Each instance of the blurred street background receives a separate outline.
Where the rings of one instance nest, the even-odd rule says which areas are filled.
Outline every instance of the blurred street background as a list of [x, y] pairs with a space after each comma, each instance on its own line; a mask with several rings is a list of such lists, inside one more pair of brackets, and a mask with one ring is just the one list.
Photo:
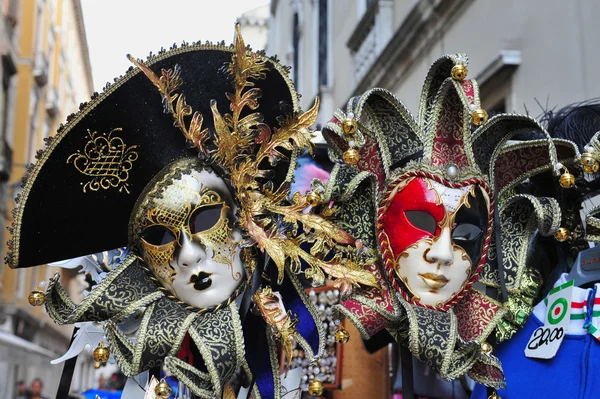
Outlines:
[[[600, 2], [593, 0], [270, 0], [0, 0], [0, 226], [10, 226], [15, 199], [21, 190], [21, 179], [48, 137], [95, 92], [101, 92], [105, 85], [129, 69], [128, 52], [139, 59], [180, 42], [232, 42], [235, 22], [240, 22], [246, 44], [277, 57], [288, 66], [306, 110], [318, 95], [322, 101], [317, 130], [353, 96], [377, 86], [391, 90], [416, 115], [421, 88], [431, 62], [444, 54], [462, 52], [469, 56], [469, 76], [479, 82], [483, 108], [489, 113], [514, 112], [535, 116], [573, 102], [600, 97], [600, 47]], [[68, 348], [73, 326], [56, 326], [42, 308], [28, 305], [29, 292], [58, 272], [69, 288], [71, 296], [77, 298], [88, 285], [77, 272], [45, 266], [15, 271], [0, 263], [0, 398], [15, 398], [19, 381], [27, 388], [36, 377], [43, 381], [43, 396], [54, 397], [63, 366], [50, 366], [50, 360], [60, 357]], [[357, 338], [345, 347], [340, 389], [327, 394], [333, 398], [389, 398], [402, 388], [397, 378], [397, 351], [393, 348], [368, 356]], [[83, 352], [78, 361], [71, 391], [80, 392], [94, 388], [117, 388], [121, 380], [114, 367], [96, 369], [91, 353]], [[439, 388], [439, 397], [461, 398], [461, 389], [453, 385]], [[0, 242], [5, 243], [10, 235], [0, 228]], [[321, 149], [320, 167], [328, 169]], [[323, 149], [322, 138], [316, 137], [317, 144]], [[2, 258], [7, 248], [2, 244]]]

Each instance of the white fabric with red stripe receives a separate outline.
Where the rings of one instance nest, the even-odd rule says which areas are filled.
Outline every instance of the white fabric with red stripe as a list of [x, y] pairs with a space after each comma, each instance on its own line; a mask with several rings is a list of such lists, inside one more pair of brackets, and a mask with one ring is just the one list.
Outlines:
[[[600, 283], [595, 283], [594, 288], [584, 289], [575, 286], [572, 291], [570, 324], [566, 333], [570, 335], [583, 335], [589, 333], [593, 335], [596, 339], [600, 340]], [[543, 322], [546, 320], [547, 304], [547, 298], [536, 305], [533, 312], [538, 319]], [[568, 274], [565, 273], [555, 282], [554, 287], [561, 286], [567, 282]]]

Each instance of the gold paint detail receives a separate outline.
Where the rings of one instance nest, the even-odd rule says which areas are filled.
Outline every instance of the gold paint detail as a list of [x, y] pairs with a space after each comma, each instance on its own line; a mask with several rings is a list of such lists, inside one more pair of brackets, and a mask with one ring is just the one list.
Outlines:
[[280, 303], [281, 299], [277, 294], [273, 292], [271, 287], [267, 287], [257, 290], [252, 299], [257, 309], [267, 324], [271, 327], [274, 337], [281, 341], [284, 353], [287, 359], [288, 368], [291, 363], [292, 357], [292, 353], [297, 333], [296, 327], [299, 322], [297, 315], [292, 316], [290, 311], [286, 312]]
[[133, 167], [134, 162], [138, 159], [137, 145], [127, 146], [121, 137], [115, 135], [115, 132], [121, 131], [121, 128], [116, 128], [107, 133], [101, 133], [88, 131], [88, 135], [89, 139], [85, 145], [83, 150], [79, 150], [75, 153], [71, 154], [67, 159], [67, 164], [72, 162], [79, 173], [92, 178], [83, 184], [83, 192], [86, 194], [88, 189], [92, 191], [107, 190], [113, 188], [118, 188], [119, 192], [123, 192], [130, 193], [128, 186], [129, 173]]
[[418, 275], [423, 281], [429, 287], [435, 292], [447, 285], [450, 280], [443, 275], [439, 275], [432, 273], [419, 273]]
[[[238, 280], [242, 277], [240, 273], [233, 274], [233, 259], [238, 242], [232, 241], [233, 230], [227, 216], [230, 209], [217, 192], [207, 189], [203, 187], [199, 193], [189, 189], [183, 183], [174, 182], [179, 185], [179, 190], [164, 191], [160, 204], [148, 211], [146, 222], [142, 225], [142, 230], [154, 226], [162, 226], [170, 230], [175, 238], [172, 242], [161, 245], [154, 245], [141, 239], [146, 259], [158, 277], [172, 288], [172, 282], [176, 273], [170, 265], [176, 249], [180, 242], [180, 234], [185, 234], [193, 240], [213, 249], [213, 260], [218, 263], [226, 264], [231, 272], [234, 280]], [[215, 205], [222, 206], [220, 217], [216, 224], [207, 230], [192, 234], [188, 222], [191, 216], [196, 210]], [[181, 195], [185, 195], [186, 199], [185, 203], [181, 204]]]

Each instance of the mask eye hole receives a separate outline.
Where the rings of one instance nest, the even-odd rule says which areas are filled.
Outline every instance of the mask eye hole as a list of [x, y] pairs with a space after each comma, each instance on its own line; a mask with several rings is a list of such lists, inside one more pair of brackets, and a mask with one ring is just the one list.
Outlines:
[[167, 228], [167, 227], [159, 225], [154, 225], [147, 228], [142, 232], [141, 237], [143, 240], [149, 244], [157, 246], [165, 245], [175, 241], [176, 238], [172, 231]]
[[205, 231], [213, 227], [220, 219], [221, 214], [223, 206], [221, 203], [217, 205], [202, 207], [197, 209], [192, 213], [190, 217], [190, 221], [189, 225], [191, 234], [201, 233], [199, 232]]
[[478, 227], [472, 224], [468, 223], [464, 223], [459, 225], [453, 230], [452, 235], [452, 239], [456, 241], [472, 241], [478, 238], [482, 234], [482, 230]]
[[404, 212], [409, 222], [415, 227], [419, 229], [427, 232], [431, 234], [435, 234], [436, 227], [436, 223], [434, 217], [430, 213], [423, 211], [414, 210], [412, 211], [406, 211]]

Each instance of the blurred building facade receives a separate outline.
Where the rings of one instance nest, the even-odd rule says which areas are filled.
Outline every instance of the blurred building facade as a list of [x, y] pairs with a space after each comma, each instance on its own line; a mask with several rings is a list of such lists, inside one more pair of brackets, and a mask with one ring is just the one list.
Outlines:
[[265, 5], [249, 10], [241, 14], [237, 21], [240, 24], [241, 32], [244, 38], [245, 43], [250, 45], [254, 51], [265, 50], [268, 36], [268, 25], [270, 13], [270, 8], [269, 4], [265, 4]]
[[[20, 182], [26, 171], [25, 165], [35, 161], [36, 152], [44, 146], [44, 139], [52, 135], [69, 114], [77, 111], [80, 103], [89, 100], [93, 90], [90, 65], [80, 0], [0, 0], [3, 12], [0, 24], [0, 49], [2, 53], [3, 84], [0, 96], [2, 139], [0, 143], [0, 180], [2, 179], [3, 157], [11, 156], [6, 166], [8, 183], [0, 190], [3, 224], [10, 225], [14, 199], [20, 191]], [[62, 365], [51, 366], [50, 361], [67, 351], [73, 326], [59, 327], [54, 324], [42, 307], [31, 307], [27, 299], [30, 292], [42, 281], [47, 281], [55, 272], [61, 272], [71, 291], [81, 292], [82, 282], [77, 275], [46, 266], [15, 270], [5, 266], [0, 269], [0, 373], [0, 397], [13, 398], [16, 381], [23, 380], [28, 384], [36, 376], [44, 380], [44, 395], [51, 396], [55, 394], [62, 371]], [[90, 355], [80, 357], [75, 373], [72, 388], [77, 390], [90, 388], [94, 382], [94, 362]], [[8, 237], [0, 237], [4, 243]], [[39, 221], [43, 224], [43, 214]]]
[[302, 105], [305, 110], [318, 94], [322, 102], [319, 124], [325, 122], [336, 108], [343, 108], [350, 97], [374, 87], [383, 87], [393, 92], [413, 113], [417, 114], [420, 91], [429, 67], [434, 60], [445, 54], [462, 52], [469, 56], [469, 77], [477, 79], [481, 89], [482, 106], [489, 111], [528, 113], [534, 117], [542, 112], [536, 101], [549, 108], [600, 96], [600, 81], [595, 74], [600, 63], [600, 56], [594, 39], [600, 34], [600, 3], [594, 0], [576, 0], [569, 2], [557, 0], [504, 1], [482, 0], [272, 0], [267, 54], [279, 54], [283, 62], [293, 67], [292, 74], [302, 98]]

